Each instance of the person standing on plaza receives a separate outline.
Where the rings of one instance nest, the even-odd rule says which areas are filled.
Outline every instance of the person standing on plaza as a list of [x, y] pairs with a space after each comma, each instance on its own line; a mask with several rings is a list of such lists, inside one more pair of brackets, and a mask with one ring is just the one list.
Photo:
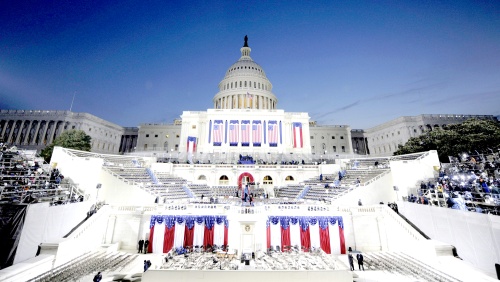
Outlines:
[[102, 278], [101, 272], [99, 272], [94, 276], [93, 281], [94, 282], [99, 282], [103, 279]]
[[138, 243], [138, 248], [139, 246], [138, 253], [142, 253], [143, 252], [144, 240], [142, 239], [140, 239]]
[[348, 255], [348, 258], [351, 272], [352, 271], [354, 271], [353, 256], [350, 252]]
[[363, 269], [364, 272], [364, 268], [363, 261], [364, 259], [362, 254], [360, 253], [359, 252], [356, 256], [358, 263], [359, 270], [361, 270], [362, 267]]
[[147, 254], [148, 252], [148, 247], [150, 242], [148, 241], [150, 240], [145, 240], [144, 245], [144, 254]]

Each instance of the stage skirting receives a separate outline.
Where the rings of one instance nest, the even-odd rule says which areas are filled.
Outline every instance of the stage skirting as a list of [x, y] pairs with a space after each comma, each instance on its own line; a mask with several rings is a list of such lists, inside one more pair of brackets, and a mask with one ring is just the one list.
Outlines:
[[[315, 249], [321, 249], [328, 254], [346, 254], [343, 219], [341, 216], [269, 216], [266, 222], [266, 234], [261, 234], [267, 241], [267, 249], [284, 251], [294, 247], [306, 252]], [[173, 248], [177, 250], [188, 248], [205, 248], [213, 246], [228, 246], [228, 232], [229, 222], [226, 216], [202, 215], [195, 216], [191, 215], [152, 215], [150, 222], [150, 233], [148, 251], [152, 253], [167, 253]]]
[[308, 251], [312, 249], [321, 249], [327, 254], [346, 254], [345, 245], [343, 220], [341, 216], [269, 216], [266, 224], [267, 236], [267, 247], [275, 249], [285, 250], [292, 247], [296, 247], [304, 251]]
[[168, 252], [173, 248], [180, 250], [187, 247], [191, 248], [197, 246], [220, 246], [228, 244], [228, 221], [226, 216], [217, 216], [209, 215], [205, 216], [177, 215], [152, 215], [150, 222], [150, 232], [148, 252], [153, 253], [164, 253]]

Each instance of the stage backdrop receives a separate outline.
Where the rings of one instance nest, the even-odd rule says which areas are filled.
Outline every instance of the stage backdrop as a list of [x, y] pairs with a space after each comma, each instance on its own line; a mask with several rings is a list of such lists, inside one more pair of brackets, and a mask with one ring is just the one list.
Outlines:
[[168, 252], [173, 248], [180, 250], [189, 247], [197, 247], [205, 248], [211, 246], [227, 246], [228, 242], [228, 221], [226, 216], [216, 216], [210, 215], [206, 216], [178, 215], [152, 215], [150, 222], [150, 235], [149, 239], [148, 252], [153, 253], [164, 253]]
[[267, 222], [267, 248], [274, 248], [278, 247], [282, 250], [286, 250], [291, 247], [296, 246], [303, 251], [307, 251], [320, 248], [328, 254], [346, 254], [345, 245], [343, 219], [339, 216], [326, 217], [326, 216], [309, 217], [295, 216], [269, 216]]

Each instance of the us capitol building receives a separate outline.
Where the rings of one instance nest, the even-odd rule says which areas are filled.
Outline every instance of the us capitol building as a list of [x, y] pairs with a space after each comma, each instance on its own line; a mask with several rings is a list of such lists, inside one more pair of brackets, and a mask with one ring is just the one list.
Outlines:
[[495, 119], [495, 116], [443, 114], [408, 116], [398, 118], [365, 130], [351, 129], [349, 125], [319, 125], [304, 112], [286, 112], [278, 107], [278, 99], [273, 92], [273, 86], [262, 67], [250, 57], [251, 50], [246, 36], [239, 60], [229, 67], [218, 87], [218, 91], [213, 98], [213, 108], [203, 112], [184, 111], [180, 117], [170, 124], [144, 123], [136, 127], [123, 127], [87, 113], [77, 113], [69, 111], [35, 110], [0, 110], [0, 140], [20, 148], [41, 150], [63, 132], [72, 129], [82, 130], [92, 137], [92, 152], [117, 154], [130, 153], [155, 156], [167, 160], [173, 159], [206, 162], [212, 160], [231, 163], [237, 161], [240, 154], [253, 156], [257, 160], [269, 162], [298, 160], [317, 161], [356, 155], [389, 156], [409, 139], [436, 128], [441, 128], [449, 124], [462, 122], [469, 118]]

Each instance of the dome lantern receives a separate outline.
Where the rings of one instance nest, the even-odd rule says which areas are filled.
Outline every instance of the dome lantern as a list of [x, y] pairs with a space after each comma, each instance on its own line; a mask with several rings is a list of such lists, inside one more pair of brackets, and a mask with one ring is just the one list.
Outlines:
[[241, 56], [240, 61], [243, 60], [252, 60], [250, 56], [251, 49], [248, 45], [248, 38], [246, 35], [244, 38], [244, 45], [240, 50], [242, 55]]

